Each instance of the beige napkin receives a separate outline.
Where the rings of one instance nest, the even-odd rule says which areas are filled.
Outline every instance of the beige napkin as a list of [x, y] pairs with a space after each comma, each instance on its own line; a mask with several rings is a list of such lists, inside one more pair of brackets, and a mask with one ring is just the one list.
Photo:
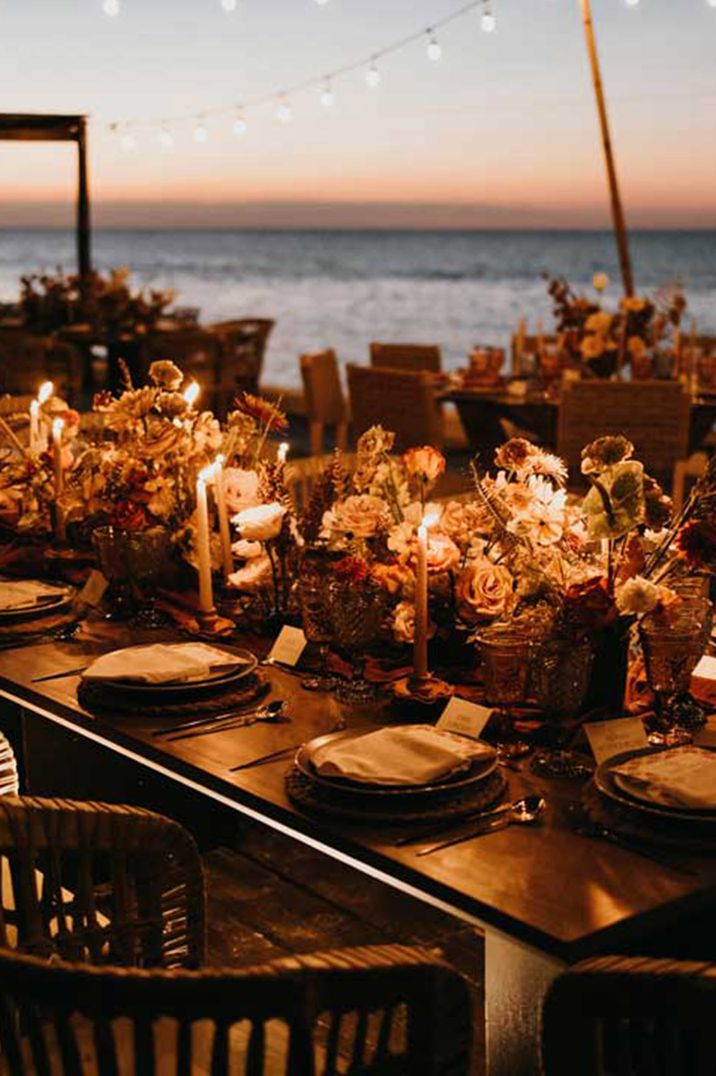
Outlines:
[[445, 777], [467, 767], [474, 758], [489, 758], [494, 752], [489, 745], [435, 729], [427, 724], [392, 728], [385, 728], [363, 735], [337, 740], [316, 749], [311, 756], [314, 767], [319, 775], [342, 777], [356, 782], [395, 786], [423, 785]]
[[641, 799], [645, 799], [667, 806], [701, 810], [716, 809], [716, 753], [692, 746], [683, 746], [652, 755], [632, 759], [614, 768], [613, 772], [622, 788]]
[[24, 608], [31, 606], [39, 601], [46, 601], [51, 598], [61, 597], [65, 592], [62, 588], [41, 582], [30, 580], [0, 580], [0, 609], [7, 611]]
[[183, 643], [179, 644], [159, 644], [121, 649], [102, 656], [90, 665], [83, 675], [84, 680], [101, 681], [106, 680], [154, 683], [183, 682], [204, 677], [218, 667], [230, 667], [245, 663], [242, 659], [226, 651], [200, 643]]

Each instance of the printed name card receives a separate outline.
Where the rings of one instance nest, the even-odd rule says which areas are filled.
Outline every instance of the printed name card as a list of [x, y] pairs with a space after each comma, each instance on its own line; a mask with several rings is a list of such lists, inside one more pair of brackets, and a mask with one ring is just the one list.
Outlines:
[[610, 758], [622, 752], [648, 747], [647, 737], [641, 718], [624, 718], [614, 720], [586, 723], [584, 729], [588, 738], [593, 754], [598, 765]]
[[268, 656], [269, 661], [293, 667], [297, 664], [307, 644], [307, 639], [302, 629], [291, 626], [284, 626], [280, 632]]
[[436, 727], [442, 730], [451, 732], [477, 739], [479, 738], [492, 712], [490, 708], [475, 704], [454, 695], [448, 703], [442, 713]]
[[716, 658], [705, 654], [698, 663], [693, 673], [693, 677], [716, 681]]

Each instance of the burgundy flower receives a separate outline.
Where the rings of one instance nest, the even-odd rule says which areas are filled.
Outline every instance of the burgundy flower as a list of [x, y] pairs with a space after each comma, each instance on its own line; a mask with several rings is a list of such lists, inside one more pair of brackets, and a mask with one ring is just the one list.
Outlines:
[[707, 569], [711, 571], [716, 570], [716, 527], [704, 520], [694, 519], [684, 525], [677, 538], [678, 547], [691, 567], [695, 569]]
[[609, 593], [606, 580], [602, 577], [594, 577], [582, 583], [573, 584], [568, 588], [565, 599], [565, 612], [570, 622], [576, 627], [588, 633], [596, 632], [608, 626], [617, 617], [617, 611], [613, 598]]
[[145, 529], [148, 525], [148, 518], [145, 510], [142, 505], [126, 500], [120, 500], [115, 506], [111, 521], [114, 526], [121, 530], [128, 531], [137, 531]]

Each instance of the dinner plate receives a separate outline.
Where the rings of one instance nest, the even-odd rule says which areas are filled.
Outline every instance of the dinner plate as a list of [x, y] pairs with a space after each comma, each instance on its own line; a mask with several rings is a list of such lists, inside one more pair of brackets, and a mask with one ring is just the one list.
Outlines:
[[166, 696], [172, 698], [177, 698], [184, 694], [198, 695], [223, 689], [252, 674], [258, 665], [258, 658], [248, 650], [236, 649], [227, 652], [227, 661], [239, 661], [240, 663], [230, 668], [218, 666], [207, 674], [193, 679], [160, 683], [152, 683], [137, 681], [115, 680], [87, 681], [94, 683], [104, 691], [117, 691], [124, 695], [151, 696], [153, 700]]
[[50, 596], [45, 600], [32, 602], [25, 605], [9, 609], [0, 609], [0, 621], [6, 623], [21, 622], [28, 621], [56, 614], [60, 612], [70, 605], [75, 595], [75, 588], [68, 586], [62, 587], [58, 586], [56, 595]]
[[343, 795], [371, 797], [413, 797], [437, 795], [443, 793], [460, 791], [487, 778], [498, 766], [497, 751], [491, 748], [489, 755], [472, 761], [468, 766], [428, 784], [396, 786], [364, 783], [337, 776], [328, 776], [317, 773], [312, 761], [312, 753], [328, 744], [345, 739], [359, 738], [377, 730], [370, 728], [357, 733], [355, 729], [349, 729], [320, 736], [303, 745], [295, 755], [295, 763], [300, 772], [318, 785]]
[[702, 826], [716, 826], [716, 811], [691, 809], [680, 807], [671, 807], [638, 798], [630, 791], [626, 791], [617, 783], [613, 768], [634, 758], [656, 754], [672, 748], [665, 747], [633, 750], [619, 754], [607, 760], [598, 767], [594, 775], [594, 783], [600, 793], [620, 806], [635, 812], [648, 815], [656, 819]]

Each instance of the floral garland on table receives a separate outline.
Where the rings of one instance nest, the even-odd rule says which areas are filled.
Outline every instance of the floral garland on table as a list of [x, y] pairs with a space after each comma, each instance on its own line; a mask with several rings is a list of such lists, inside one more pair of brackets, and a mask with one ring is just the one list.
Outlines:
[[[553, 311], [560, 345], [571, 362], [598, 376], [609, 376], [630, 362], [634, 372], [652, 371], [652, 355], [661, 348], [672, 350], [687, 304], [679, 285], [659, 291], [653, 298], [633, 296], [621, 298], [617, 312], [605, 310], [599, 298], [594, 299], [575, 293], [564, 277], [549, 279], [548, 292], [553, 302]], [[595, 290], [599, 296], [609, 283], [606, 274], [599, 273], [594, 276]]]

